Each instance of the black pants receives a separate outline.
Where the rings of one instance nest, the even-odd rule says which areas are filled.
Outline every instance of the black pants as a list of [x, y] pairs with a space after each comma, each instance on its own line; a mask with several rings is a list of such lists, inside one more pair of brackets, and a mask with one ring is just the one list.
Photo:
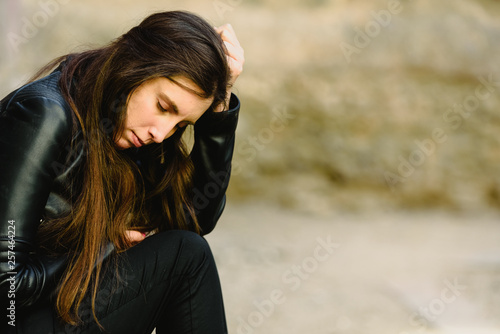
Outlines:
[[[116, 266], [108, 265], [99, 288], [95, 305], [97, 317], [107, 333], [115, 334], [150, 334], [155, 327], [157, 334], [167, 333], [172, 334], [182, 333], [199, 334], [222, 334], [227, 332], [221, 289], [217, 271], [211, 251], [205, 239], [191, 232], [183, 231], [161, 232], [148, 238], [118, 256], [119, 279], [117, 284]], [[90, 297], [83, 300], [79, 313], [85, 324], [78, 327], [60, 323], [49, 306], [39, 307], [21, 320], [16, 332], [33, 334], [44, 333], [102, 333], [93, 318], [90, 305]]]

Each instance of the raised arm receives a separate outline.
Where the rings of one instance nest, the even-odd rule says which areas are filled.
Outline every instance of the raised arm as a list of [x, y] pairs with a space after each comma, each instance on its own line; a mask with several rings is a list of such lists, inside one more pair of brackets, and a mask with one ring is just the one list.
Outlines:
[[225, 196], [230, 176], [232, 159], [234, 148], [235, 132], [240, 106], [239, 100], [231, 91], [236, 80], [242, 72], [244, 63], [244, 51], [230, 23], [214, 29], [221, 35], [225, 48], [231, 77], [229, 83], [226, 104], [221, 104], [215, 112], [206, 112], [195, 124], [195, 143], [192, 153], [192, 158], [195, 166], [194, 189], [194, 196], [193, 200], [199, 223], [202, 229], [202, 234], [206, 234], [212, 231], [225, 206]]
[[193, 196], [193, 202], [198, 221], [202, 229], [202, 234], [206, 234], [213, 230], [224, 208], [225, 202], [225, 195], [228, 185], [231, 169], [231, 162], [234, 150], [235, 134], [240, 105], [238, 98], [233, 94], [229, 104], [229, 110], [221, 112], [207, 112], [196, 122], [194, 134], [195, 141], [191, 155], [195, 168]]

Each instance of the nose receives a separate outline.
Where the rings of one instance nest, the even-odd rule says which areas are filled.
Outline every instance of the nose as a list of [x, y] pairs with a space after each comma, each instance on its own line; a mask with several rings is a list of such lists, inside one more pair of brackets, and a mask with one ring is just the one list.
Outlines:
[[169, 122], [170, 123], [158, 124], [157, 124], [149, 129], [149, 134], [150, 134], [153, 141], [157, 143], [161, 143], [164, 140], [168, 138], [175, 133], [176, 129], [175, 123]]

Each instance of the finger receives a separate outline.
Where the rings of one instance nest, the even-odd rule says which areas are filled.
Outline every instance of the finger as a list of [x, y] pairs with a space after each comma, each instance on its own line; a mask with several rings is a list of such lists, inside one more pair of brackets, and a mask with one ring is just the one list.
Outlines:
[[239, 62], [228, 56], [227, 59], [231, 73], [231, 77], [230, 84], [232, 85], [242, 72], [243, 70], [243, 65]]
[[235, 35], [235, 32], [233, 26], [229, 23], [227, 23], [223, 25], [224, 29], [224, 30], [228, 30], [229, 31], [234, 35]]
[[229, 31], [233, 33], [234, 36], [235, 34], [235, 33], [234, 29], [230, 23], [227, 23], [225, 24], [215, 28], [218, 33], [222, 33], [225, 30]]
[[240, 43], [238, 39], [234, 30], [230, 24], [228, 24], [217, 28], [216, 29], [216, 30], [220, 35], [223, 41], [227, 41], [234, 45], [239, 46], [240, 46]]
[[226, 46], [227, 54], [228, 56], [236, 60], [236, 61], [240, 61], [243, 62], [244, 60], [244, 50], [240, 47], [235, 46], [231, 44], [228, 42], [224, 42], [225, 48]]
[[221, 34], [221, 39], [226, 42], [228, 42], [236, 46], [241, 47], [240, 43], [237, 37], [231, 33], [226, 31], [223, 31]]
[[225, 35], [229, 36], [233, 38], [236, 38], [236, 34], [233, 27], [229, 24], [224, 24], [226, 25], [223, 25], [221, 30], [220, 33], [221, 35]]

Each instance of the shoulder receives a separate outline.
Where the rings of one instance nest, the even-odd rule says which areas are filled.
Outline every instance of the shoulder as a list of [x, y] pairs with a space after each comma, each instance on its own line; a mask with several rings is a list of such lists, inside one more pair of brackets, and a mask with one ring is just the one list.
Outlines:
[[11, 93], [0, 102], [0, 124], [4, 127], [10, 127], [22, 129], [25, 136], [38, 136], [42, 133], [51, 137], [62, 137], [58, 139], [66, 138], [71, 135], [73, 120], [71, 109], [63, 97], [58, 84], [60, 76], [60, 72], [53, 72], [53, 73], [41, 79], [25, 85]]

